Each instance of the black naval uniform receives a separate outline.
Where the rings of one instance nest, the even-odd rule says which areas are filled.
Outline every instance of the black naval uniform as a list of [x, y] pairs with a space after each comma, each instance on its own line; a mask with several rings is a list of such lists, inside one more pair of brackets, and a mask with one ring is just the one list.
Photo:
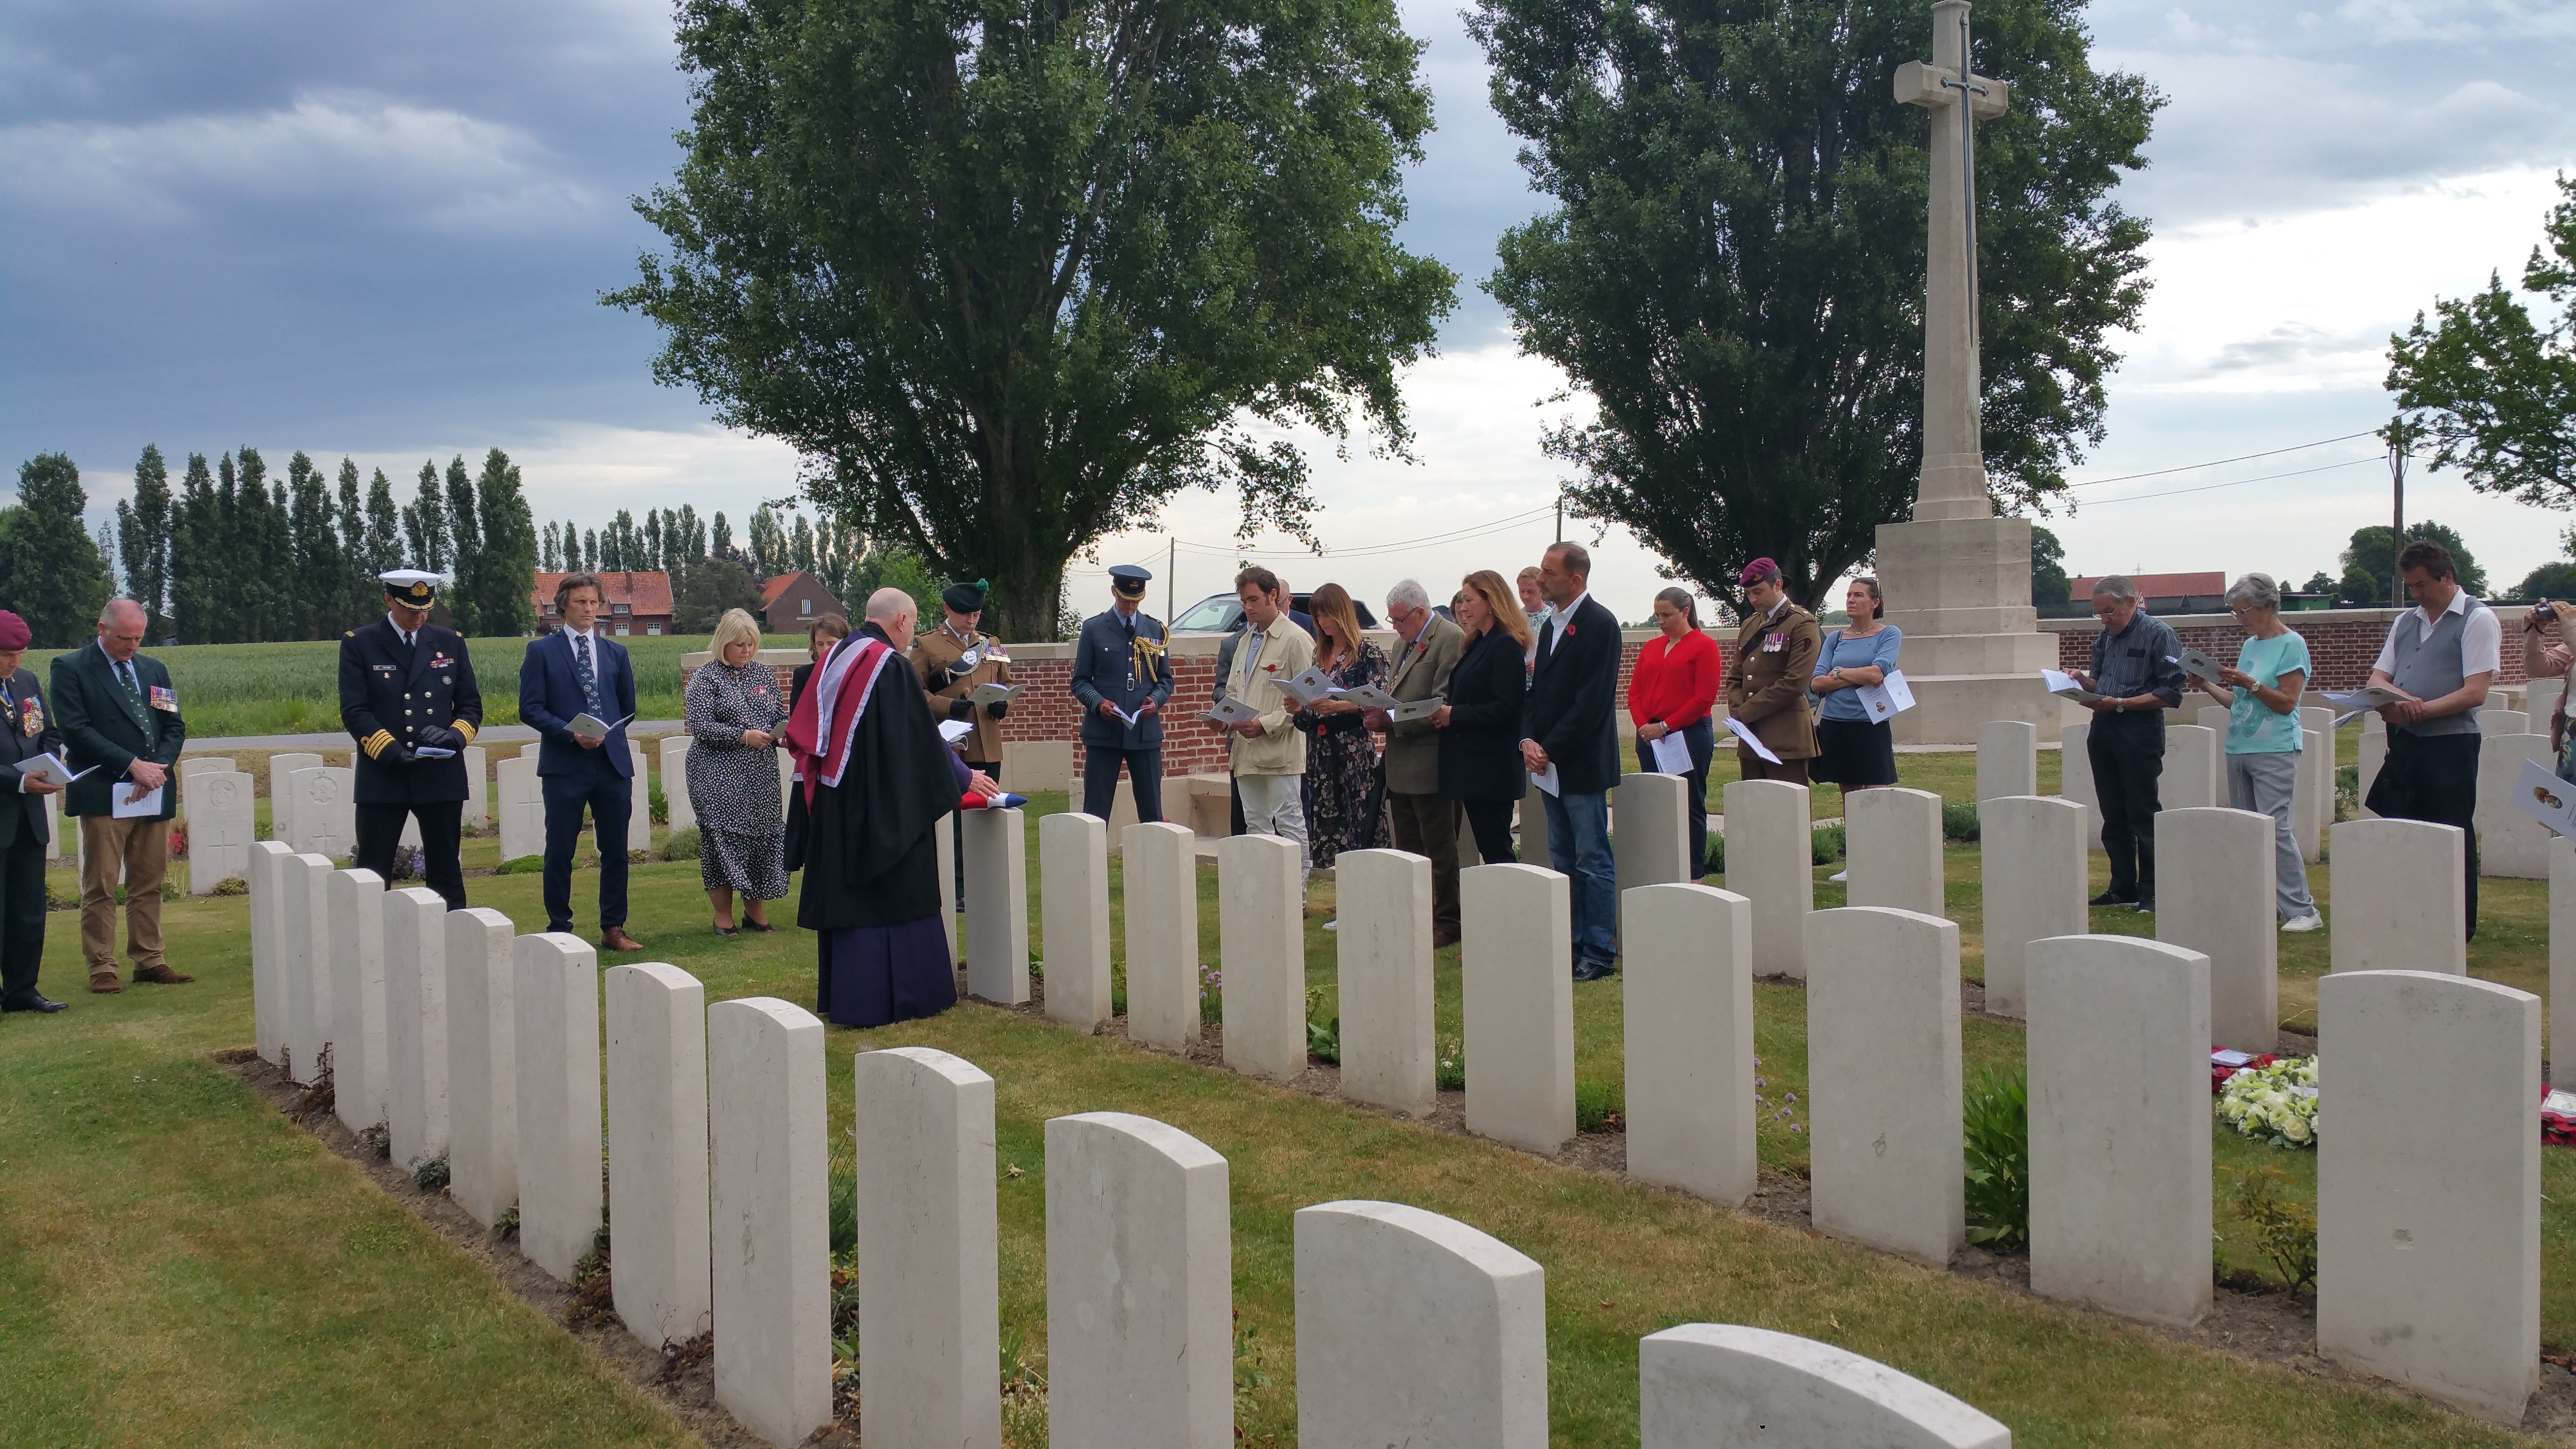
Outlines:
[[[343, 725], [357, 742], [354, 800], [358, 866], [391, 881], [391, 868], [407, 816], [419, 819], [426, 884], [457, 910], [466, 906], [460, 858], [461, 812], [469, 791], [463, 750], [482, 723], [482, 705], [463, 637], [454, 630], [425, 621], [408, 646], [388, 615], [347, 634], [340, 649], [339, 688]], [[411, 751], [424, 743], [458, 751], [454, 758], [417, 758]]]

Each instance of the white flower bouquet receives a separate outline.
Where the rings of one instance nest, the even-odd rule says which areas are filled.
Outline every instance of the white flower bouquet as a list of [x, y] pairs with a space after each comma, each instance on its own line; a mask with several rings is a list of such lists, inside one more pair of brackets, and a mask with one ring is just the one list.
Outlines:
[[2286, 1148], [2313, 1149], [2318, 1128], [2317, 1058], [2289, 1058], [2238, 1070], [2224, 1083], [2214, 1105], [2217, 1117], [2243, 1136]]

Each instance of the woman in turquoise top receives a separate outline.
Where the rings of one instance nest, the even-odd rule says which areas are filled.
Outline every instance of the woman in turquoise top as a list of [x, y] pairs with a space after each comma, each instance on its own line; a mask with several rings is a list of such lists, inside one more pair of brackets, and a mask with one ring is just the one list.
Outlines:
[[2303, 863], [2290, 821], [2303, 740], [2297, 708], [2311, 663], [2305, 639], [2280, 620], [2278, 586], [2270, 576], [2252, 572], [2238, 579], [2226, 592], [2226, 603], [2246, 635], [2233, 668], [2220, 667], [2218, 683], [2198, 680], [2199, 687], [2230, 709], [2225, 739], [2227, 791], [2233, 808], [2269, 815], [2275, 823], [2276, 907], [2284, 932], [2314, 931], [2323, 924], [2307, 888]]

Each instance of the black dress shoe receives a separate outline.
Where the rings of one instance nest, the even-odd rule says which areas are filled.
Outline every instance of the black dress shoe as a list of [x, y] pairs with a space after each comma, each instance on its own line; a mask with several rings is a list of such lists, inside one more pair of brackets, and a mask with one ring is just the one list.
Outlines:
[[67, 1010], [66, 1004], [48, 999], [31, 990], [23, 996], [0, 1000], [0, 1012], [23, 1012], [54, 1013]]
[[2155, 906], [2153, 900], [2143, 900], [2135, 903], [2135, 911], [2140, 914], [2155, 914]]
[[1585, 962], [1576, 965], [1572, 971], [1572, 979], [1577, 982], [1587, 982], [1602, 979], [1615, 974], [1617, 968], [1609, 963]]
[[2088, 900], [2088, 905], [2092, 907], [2103, 907], [2135, 904], [2134, 899], [2108, 890]]

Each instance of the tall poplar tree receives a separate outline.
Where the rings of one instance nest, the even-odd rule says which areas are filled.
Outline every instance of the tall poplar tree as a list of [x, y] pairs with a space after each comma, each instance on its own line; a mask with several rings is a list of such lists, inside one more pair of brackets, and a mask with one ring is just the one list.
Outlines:
[[406, 521], [415, 567], [427, 571], [448, 574], [453, 558], [448, 530], [447, 509], [440, 490], [439, 474], [433, 460], [425, 460], [417, 476], [417, 493]]
[[86, 499], [77, 467], [66, 453], [41, 454], [22, 464], [18, 477], [18, 506], [9, 525], [6, 576], [9, 605], [27, 621], [35, 648], [72, 648], [95, 634], [95, 619], [112, 590], [104, 561], [84, 522]]
[[474, 484], [478, 541], [470, 563], [463, 566], [460, 584], [471, 602], [474, 633], [486, 636], [515, 637], [533, 633], [537, 619], [533, 595], [538, 535], [525, 497], [520, 470], [500, 448], [490, 449]]
[[173, 508], [165, 460], [157, 445], [146, 444], [136, 467], [133, 500], [117, 504], [116, 526], [129, 594], [146, 609], [149, 619], [147, 639], [160, 640], [171, 634], [170, 574]]
[[169, 606], [176, 635], [184, 643], [211, 642], [221, 552], [221, 528], [213, 473], [204, 453], [192, 453], [173, 509], [169, 555]]
[[405, 542], [400, 511], [389, 480], [380, 467], [372, 471], [368, 487], [367, 506], [368, 569], [370, 576], [406, 566]]

